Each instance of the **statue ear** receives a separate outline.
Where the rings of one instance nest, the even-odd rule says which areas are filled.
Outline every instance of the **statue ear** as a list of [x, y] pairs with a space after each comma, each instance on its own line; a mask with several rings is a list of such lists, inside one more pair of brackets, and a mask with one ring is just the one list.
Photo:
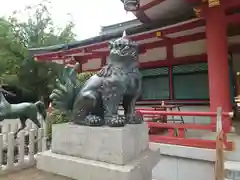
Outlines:
[[113, 49], [114, 45], [114, 42], [113, 41], [109, 41], [108, 45], [109, 43], [109, 48], [110, 50]]

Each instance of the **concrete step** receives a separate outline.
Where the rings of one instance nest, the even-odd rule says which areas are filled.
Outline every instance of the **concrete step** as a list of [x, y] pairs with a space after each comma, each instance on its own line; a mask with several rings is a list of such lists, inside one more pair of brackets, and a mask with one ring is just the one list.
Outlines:
[[[234, 147], [233, 151], [226, 151], [225, 153], [225, 157], [227, 161], [233, 161], [240, 162], [240, 136], [238, 134], [234, 133], [228, 133], [227, 135], [227, 139], [229, 142], [233, 142], [234, 143]], [[217, 134], [216, 132], [207, 132], [209, 133], [205, 133], [201, 138], [203, 139], [212, 140], [216, 140]]]
[[233, 151], [227, 151], [225, 154], [226, 160], [228, 161], [232, 161], [239, 162], [240, 164], [240, 136], [234, 133], [229, 133], [227, 136], [228, 141], [232, 142], [234, 143], [234, 147]]
[[240, 162], [232, 161], [227, 161], [224, 163], [225, 175], [225, 180], [240, 180]]

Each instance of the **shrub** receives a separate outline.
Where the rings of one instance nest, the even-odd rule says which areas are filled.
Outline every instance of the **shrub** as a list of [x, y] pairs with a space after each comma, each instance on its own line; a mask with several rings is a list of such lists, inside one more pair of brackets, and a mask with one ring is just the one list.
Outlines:
[[69, 120], [66, 115], [66, 114], [58, 110], [55, 109], [51, 112], [53, 113], [49, 113], [47, 119], [47, 135], [48, 139], [51, 139], [52, 133], [52, 125], [55, 124], [60, 124], [69, 122]]
[[81, 86], [93, 75], [96, 73], [94, 72], [86, 72], [82, 73], [79, 73], [77, 76], [77, 78]]
[[[66, 117], [70, 117], [67, 114], [58, 110], [54, 109], [52, 113], [48, 115], [47, 122], [47, 133], [48, 139], [52, 140], [51, 139], [52, 131], [52, 124], [58, 124], [65, 123], [69, 122], [69, 119]], [[84, 72], [86, 73], [81, 73], [77, 75], [77, 77], [78, 81], [81, 86], [95, 73], [93, 72]]]

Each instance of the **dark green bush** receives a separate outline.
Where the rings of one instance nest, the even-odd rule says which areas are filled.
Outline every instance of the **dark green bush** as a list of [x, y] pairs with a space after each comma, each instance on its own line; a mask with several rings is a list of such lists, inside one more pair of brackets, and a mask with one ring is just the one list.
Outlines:
[[54, 109], [52, 112], [53, 113], [49, 113], [47, 119], [47, 135], [48, 139], [51, 139], [52, 131], [52, 125], [55, 124], [60, 124], [69, 122], [69, 120], [66, 115], [65, 113], [64, 115], [64, 113]]
[[[69, 121], [67, 114], [58, 110], [54, 109], [52, 113], [48, 115], [47, 122], [47, 134], [49, 139], [51, 139], [52, 129], [52, 124], [58, 124], [70, 122]], [[95, 73], [93, 72], [84, 72], [86, 73], [81, 73], [77, 75], [78, 80], [80, 85], [83, 85], [86, 81], [87, 80]]]

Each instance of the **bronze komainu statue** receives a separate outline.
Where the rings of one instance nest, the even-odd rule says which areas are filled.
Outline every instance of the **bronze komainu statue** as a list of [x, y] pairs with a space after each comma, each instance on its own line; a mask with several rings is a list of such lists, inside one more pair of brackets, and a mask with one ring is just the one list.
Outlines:
[[[72, 122], [76, 124], [94, 126], [99, 126], [106, 125], [114, 127], [124, 126], [126, 124], [138, 124], [142, 123], [142, 117], [137, 117], [135, 113], [135, 103], [141, 92], [141, 76], [138, 67], [138, 47], [136, 43], [124, 37], [109, 42], [110, 53], [107, 64], [98, 72], [86, 81], [86, 82], [82, 87], [78, 87], [76, 79], [76, 73], [75, 69], [77, 69], [78, 65], [72, 70], [65, 68], [62, 78], [57, 80], [57, 87], [53, 92], [50, 97], [53, 101], [52, 103], [55, 108], [67, 111], [71, 116]], [[118, 113], [118, 106], [122, 102], [124, 110], [124, 116], [120, 116]]]

